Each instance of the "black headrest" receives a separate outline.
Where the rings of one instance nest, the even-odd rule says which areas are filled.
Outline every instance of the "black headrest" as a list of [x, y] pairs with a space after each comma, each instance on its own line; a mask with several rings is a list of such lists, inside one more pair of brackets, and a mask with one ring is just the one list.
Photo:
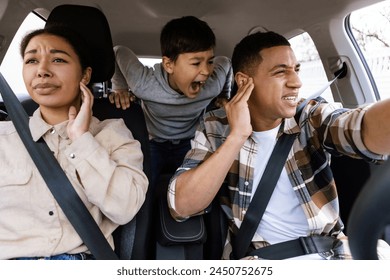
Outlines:
[[67, 26], [78, 32], [86, 41], [89, 45], [92, 61], [92, 72], [91, 83], [105, 82], [111, 79], [115, 69], [115, 59], [113, 50], [113, 46], [111, 34], [108, 22], [102, 11], [94, 7], [77, 5], [70, 5], [66, 4], [55, 7], [50, 14], [47, 20], [45, 27], [49, 27], [53, 25], [62, 25]]

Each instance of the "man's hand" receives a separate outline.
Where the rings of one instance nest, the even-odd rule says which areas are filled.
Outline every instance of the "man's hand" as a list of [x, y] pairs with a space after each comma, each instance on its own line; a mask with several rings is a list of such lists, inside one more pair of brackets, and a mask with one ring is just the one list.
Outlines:
[[80, 82], [81, 96], [82, 101], [80, 109], [78, 113], [75, 107], [73, 106], [70, 107], [68, 115], [69, 117], [69, 121], [67, 126], [67, 130], [68, 136], [72, 141], [76, 139], [89, 130], [89, 127], [92, 116], [92, 108], [94, 97], [90, 90], [89, 90], [85, 84], [81, 83]]
[[241, 137], [245, 139], [251, 135], [253, 129], [252, 128], [248, 103], [249, 98], [254, 88], [253, 78], [249, 78], [246, 83], [242, 83], [238, 85], [238, 90], [236, 94], [225, 106], [226, 113], [231, 130], [230, 135], [233, 135]]
[[128, 109], [132, 100], [132, 98], [134, 98], [135, 97], [131, 95], [127, 89], [119, 89], [109, 94], [109, 101], [117, 107], [118, 109], [121, 108], [124, 110]]

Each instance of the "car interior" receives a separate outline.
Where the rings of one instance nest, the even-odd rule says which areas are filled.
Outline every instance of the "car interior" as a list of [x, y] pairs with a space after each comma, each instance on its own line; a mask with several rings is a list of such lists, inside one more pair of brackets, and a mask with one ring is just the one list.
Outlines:
[[[162, 27], [168, 20], [187, 15], [194, 15], [204, 20], [212, 27], [217, 39], [216, 54], [230, 57], [234, 47], [244, 36], [256, 31], [269, 30], [275, 31], [290, 39], [305, 32], [309, 34], [318, 52], [327, 81], [333, 79], [340, 71], [344, 72], [331, 87], [332, 99], [348, 108], [356, 108], [379, 100], [378, 90], [367, 66], [345, 28], [346, 20], [353, 11], [382, 2], [378, 0], [330, 0], [310, 1], [306, 0], [290, 1], [279, 0], [269, 1], [247, 0], [243, 1], [201, 0], [197, 1], [167, 0], [119, 0], [114, 2], [102, 0], [63, 1], [59, 0], [28, 0], [18, 1], [0, 0], [0, 62], [4, 58], [19, 27], [28, 14], [32, 13], [44, 21], [46, 26], [53, 24], [63, 24], [80, 31], [93, 47], [93, 88], [95, 96], [93, 112], [98, 119], [121, 118], [141, 145], [144, 156], [144, 170], [149, 179], [151, 172], [151, 161], [149, 153], [149, 138], [141, 105], [135, 101], [127, 110], [116, 109], [108, 100], [107, 95], [110, 91], [110, 80], [114, 71], [114, 60], [113, 45], [126, 45], [142, 58], [160, 59], [159, 34]], [[144, 260], [149, 259], [220, 259], [226, 234], [227, 222], [217, 202], [213, 202], [205, 215], [194, 217], [183, 223], [178, 223], [171, 218], [166, 203], [166, 190], [171, 174], [164, 174], [156, 190], [149, 189], [144, 205], [133, 220], [115, 231], [115, 250], [120, 259]], [[390, 241], [387, 227], [390, 210], [387, 201], [390, 194], [386, 189], [388, 164], [379, 166], [363, 160], [344, 157], [332, 157], [332, 168], [338, 189], [341, 217], [345, 225], [345, 230], [351, 241], [351, 249], [358, 259], [376, 259], [376, 242], [379, 237]], [[28, 115], [32, 115], [38, 105], [25, 96], [19, 98]], [[0, 103], [0, 120], [6, 119], [7, 108]], [[315, 88], [320, 88], [324, 83], [316, 82]], [[371, 205], [384, 205], [378, 209]]]

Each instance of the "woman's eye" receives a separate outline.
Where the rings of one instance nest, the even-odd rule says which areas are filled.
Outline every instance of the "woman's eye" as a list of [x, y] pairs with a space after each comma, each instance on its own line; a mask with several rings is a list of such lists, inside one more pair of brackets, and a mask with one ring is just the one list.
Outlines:
[[26, 61], [25, 59], [25, 64], [32, 64], [37, 62], [37, 60], [35, 59], [27, 59]]
[[62, 62], [66, 62], [64, 59], [60, 58], [57, 58], [53, 59], [53, 62], [62, 63]]

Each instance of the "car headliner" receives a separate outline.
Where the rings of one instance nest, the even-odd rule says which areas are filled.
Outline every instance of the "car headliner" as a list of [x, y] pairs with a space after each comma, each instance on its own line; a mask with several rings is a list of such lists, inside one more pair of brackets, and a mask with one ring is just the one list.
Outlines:
[[[194, 15], [207, 22], [215, 32], [217, 39], [216, 54], [230, 56], [236, 43], [252, 30], [270, 30], [278, 32], [288, 37], [298, 34], [303, 30], [313, 30], [322, 24], [329, 24], [330, 19], [342, 19], [352, 11], [381, 0], [296, 0], [292, 1], [280, 0], [265, 1], [253, 0], [125, 0], [86, 0], [70, 1], [54, 0], [14, 1], [0, 0], [0, 16], [4, 15], [0, 22], [0, 34], [6, 38], [12, 34], [7, 28], [15, 24], [17, 20], [22, 20], [30, 10], [36, 10], [45, 18], [55, 6], [63, 4], [76, 4], [94, 6], [100, 8], [106, 15], [110, 25], [114, 44], [123, 44], [133, 49], [138, 56], [160, 57], [159, 37], [160, 31], [164, 24], [171, 19], [187, 15]], [[5, 54], [1, 53], [0, 59]], [[8, 45], [6, 40], [4, 46]]]

